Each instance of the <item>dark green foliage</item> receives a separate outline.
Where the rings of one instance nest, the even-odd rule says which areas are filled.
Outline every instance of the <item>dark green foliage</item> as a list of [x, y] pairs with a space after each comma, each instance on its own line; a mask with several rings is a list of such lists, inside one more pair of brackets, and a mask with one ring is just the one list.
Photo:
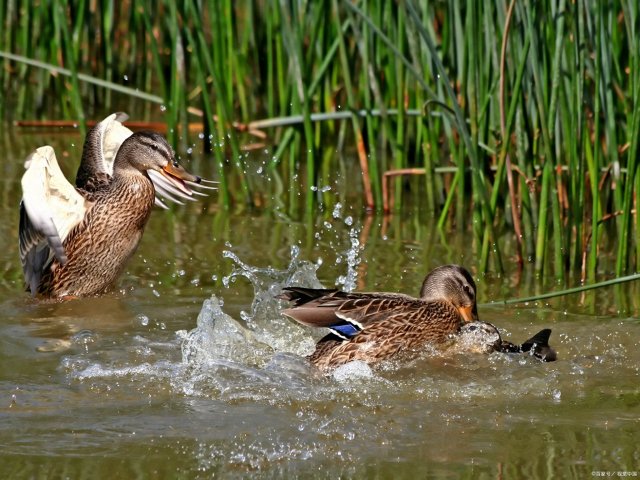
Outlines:
[[[640, 112], [639, 11], [637, 1], [527, 0], [512, 3], [453, 0], [448, 2], [327, 0], [321, 1], [152, 1], [99, 2], [50, 0], [36, 3], [14, 0], [0, 4], [0, 52], [15, 54], [69, 70], [60, 76], [18, 60], [3, 59], [0, 80], [7, 94], [0, 101], [0, 108], [5, 118], [63, 117], [81, 120], [123, 108], [148, 119], [150, 102], [161, 100], [173, 144], [198, 141], [187, 134], [189, 122], [202, 122], [206, 143], [212, 148], [222, 179], [221, 203], [253, 202], [257, 193], [252, 191], [242, 146], [250, 141], [231, 126], [236, 122], [246, 125], [258, 119], [277, 148], [269, 168], [279, 168], [291, 199], [301, 194], [308, 213], [321, 198], [308, 187], [327, 181], [329, 173], [340, 169], [338, 156], [326, 155], [325, 146], [336, 141], [358, 152], [366, 206], [380, 210], [383, 204], [383, 174], [390, 169], [423, 168], [426, 185], [423, 205], [440, 217], [439, 226], [469, 230], [479, 256], [480, 269], [502, 270], [503, 262], [522, 258], [540, 273], [549, 266], [559, 281], [570, 271], [594, 281], [602, 248], [614, 251], [616, 274], [637, 270], [640, 253], [638, 209]], [[500, 239], [515, 227], [523, 239], [508, 259]], [[391, 210], [403, 206], [402, 177], [392, 178]], [[115, 84], [157, 95], [143, 99], [112, 94]], [[320, 122], [314, 114], [337, 111], [351, 112], [346, 121], [328, 114]], [[86, 75], [108, 83], [98, 86], [87, 81]]]

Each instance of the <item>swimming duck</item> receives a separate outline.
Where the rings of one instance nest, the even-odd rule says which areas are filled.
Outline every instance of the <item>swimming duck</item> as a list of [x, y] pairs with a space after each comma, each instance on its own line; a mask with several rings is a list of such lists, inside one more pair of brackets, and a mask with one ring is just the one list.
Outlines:
[[476, 288], [474, 280], [466, 269], [457, 265], [445, 265], [435, 269], [427, 275], [422, 285], [419, 298], [397, 293], [348, 293], [333, 289], [313, 289], [287, 286], [278, 298], [293, 302], [293, 306], [282, 311], [283, 314], [304, 325], [329, 328], [330, 333], [318, 342], [315, 351], [307, 358], [316, 366], [326, 371], [354, 360], [361, 360], [370, 364], [419, 348], [426, 344], [438, 344], [446, 341], [451, 333], [458, 332], [464, 323], [477, 321]]
[[102, 293], [111, 287], [137, 248], [154, 204], [163, 204], [156, 196], [182, 204], [179, 199], [191, 199], [197, 192], [192, 187], [209, 188], [201, 178], [187, 172], [179, 165], [171, 148], [162, 136], [153, 132], [132, 132], [120, 123], [127, 117], [122, 114], [113, 114], [88, 131], [75, 188], [68, 182], [59, 167], [53, 147], [46, 146], [36, 149], [25, 161], [25, 172], [22, 178], [23, 196], [20, 207], [19, 248], [26, 284], [32, 295], [40, 294], [49, 297], [66, 297], [87, 296]]
[[527, 353], [542, 361], [547, 362], [555, 361], [557, 357], [556, 351], [548, 344], [552, 329], [543, 329], [535, 335], [521, 344], [517, 345], [502, 339], [498, 329], [490, 323], [484, 322], [471, 322], [462, 326], [459, 332], [452, 334], [451, 337], [454, 343], [451, 347], [451, 351], [462, 353], [482, 353], [486, 354], [494, 352], [513, 353]]

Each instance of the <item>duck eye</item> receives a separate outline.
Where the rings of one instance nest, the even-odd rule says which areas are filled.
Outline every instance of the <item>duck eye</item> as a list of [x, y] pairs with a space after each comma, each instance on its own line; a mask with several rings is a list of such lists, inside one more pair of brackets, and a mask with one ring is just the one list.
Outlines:
[[179, 168], [180, 165], [179, 164], [175, 159], [172, 163], [174, 168]]
[[464, 291], [470, 296], [473, 296], [473, 289], [467, 284], [466, 283], [463, 287]]

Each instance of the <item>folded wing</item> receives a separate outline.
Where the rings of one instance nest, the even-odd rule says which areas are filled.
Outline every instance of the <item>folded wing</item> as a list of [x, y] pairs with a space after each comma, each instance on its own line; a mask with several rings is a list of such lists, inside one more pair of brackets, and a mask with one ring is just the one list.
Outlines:
[[282, 313], [300, 323], [308, 326], [329, 328], [338, 337], [347, 340], [380, 321], [387, 320], [391, 324], [396, 323], [400, 317], [405, 320], [409, 317], [418, 318], [426, 314], [426, 307], [423, 303], [409, 296], [398, 294], [385, 294], [349, 293], [336, 290], [324, 289], [311, 289], [299, 287], [286, 287], [279, 298], [293, 302], [293, 306], [282, 311]]

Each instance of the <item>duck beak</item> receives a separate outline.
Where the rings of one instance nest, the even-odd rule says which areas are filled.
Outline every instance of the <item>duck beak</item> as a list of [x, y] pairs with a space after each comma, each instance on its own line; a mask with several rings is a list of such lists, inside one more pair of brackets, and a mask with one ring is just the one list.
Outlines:
[[154, 185], [157, 195], [163, 198], [177, 203], [182, 204], [181, 199], [185, 200], [196, 201], [193, 197], [194, 192], [189, 185], [198, 185], [201, 181], [200, 177], [193, 175], [186, 171], [183, 167], [176, 163], [169, 162], [166, 166], [159, 170], [148, 169], [147, 173]]
[[187, 172], [183, 167], [176, 162], [170, 162], [159, 170], [150, 169], [146, 171], [156, 190], [156, 205], [167, 208], [158, 197], [180, 204], [183, 204], [182, 200], [196, 201], [193, 195], [204, 196], [208, 195], [199, 190], [216, 190], [216, 182], [205, 180], [200, 177]]
[[477, 312], [475, 305], [471, 305], [467, 306], [462, 306], [458, 308], [458, 310], [464, 321], [468, 323], [478, 321], [478, 317]]
[[162, 168], [161, 173], [173, 183], [186, 193], [191, 195], [192, 191], [185, 182], [190, 182], [198, 184], [201, 182], [201, 178], [186, 171], [179, 163], [170, 162]]

